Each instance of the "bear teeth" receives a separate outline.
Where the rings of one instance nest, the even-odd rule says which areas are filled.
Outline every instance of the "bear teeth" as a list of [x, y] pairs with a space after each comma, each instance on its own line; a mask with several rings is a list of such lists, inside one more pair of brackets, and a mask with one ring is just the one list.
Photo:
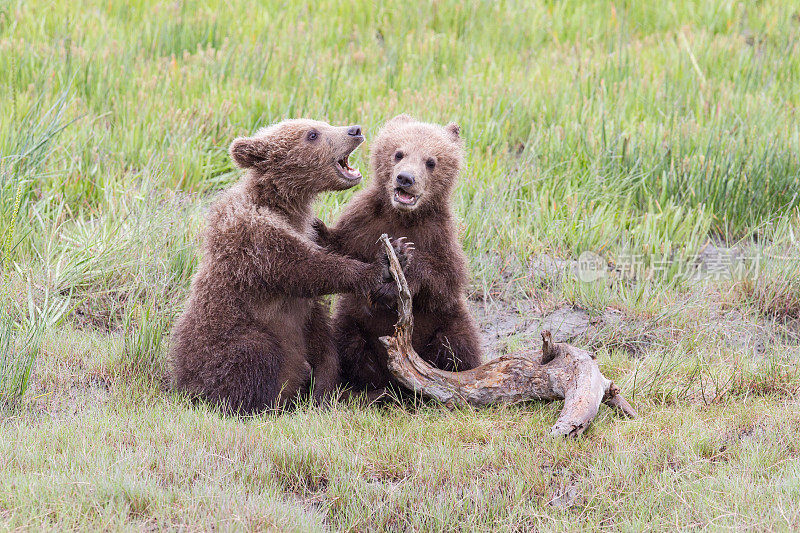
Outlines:
[[349, 165], [349, 155], [346, 155], [344, 158], [338, 161], [339, 165], [344, 169], [351, 171], [354, 170]]
[[395, 194], [396, 199], [401, 203], [408, 205], [412, 205], [416, 200], [416, 196], [408, 193], [400, 189], [396, 189]]
[[349, 155], [342, 159], [337, 161], [340, 173], [346, 178], [350, 180], [355, 180], [362, 178], [360, 173], [357, 169], [350, 167], [348, 159]]

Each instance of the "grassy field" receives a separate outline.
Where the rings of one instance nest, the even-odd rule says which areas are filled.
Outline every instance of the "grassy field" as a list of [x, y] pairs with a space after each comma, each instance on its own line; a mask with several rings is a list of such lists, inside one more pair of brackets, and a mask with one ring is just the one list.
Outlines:
[[[800, 525], [800, 10], [793, 1], [549, 2], [296, 2], [0, 1], [0, 530], [480, 530], [799, 529]], [[225, 151], [233, 138], [283, 118], [302, 116], [365, 126], [368, 142], [355, 159], [366, 172], [369, 140], [383, 121], [402, 111], [435, 122], [459, 121], [469, 152], [456, 197], [462, 241], [472, 265], [471, 305], [481, 323], [489, 356], [534, 345], [540, 329], [598, 352], [601, 367], [632, 399], [643, 417], [627, 422], [604, 410], [583, 438], [571, 442], [546, 437], [560, 405], [531, 404], [452, 412], [432, 404], [364, 409], [349, 403], [248, 419], [226, 418], [203, 406], [192, 406], [168, 390], [164, 372], [169, 330], [188, 293], [204, 211], [217, 192], [239, 178]], [[351, 192], [327, 195], [317, 206], [321, 217], [332, 223]], [[591, 252], [609, 266], [589, 281], [574, 261]]]

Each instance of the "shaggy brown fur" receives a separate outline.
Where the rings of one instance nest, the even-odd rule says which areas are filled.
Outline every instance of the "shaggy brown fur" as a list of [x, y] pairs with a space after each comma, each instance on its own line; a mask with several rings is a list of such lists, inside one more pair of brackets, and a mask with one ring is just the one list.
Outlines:
[[[333, 250], [365, 261], [378, 253], [378, 237], [384, 233], [413, 242], [416, 250], [411, 253], [405, 271], [413, 297], [414, 325], [413, 346], [422, 358], [441, 369], [460, 370], [473, 368], [481, 363], [480, 343], [475, 325], [467, 309], [464, 292], [467, 281], [466, 259], [458, 241], [450, 199], [463, 160], [463, 145], [457, 124], [442, 126], [419, 122], [406, 115], [399, 115], [386, 124], [373, 143], [371, 152], [372, 182], [347, 205], [335, 228], [329, 230], [326, 244]], [[379, 389], [394, 383], [387, 366], [387, 353], [377, 338], [392, 333], [396, 317], [397, 288], [393, 280], [367, 295], [344, 295], [337, 302], [334, 317], [334, 332], [342, 364], [343, 380], [356, 388]]]
[[339, 365], [327, 313], [319, 299], [321, 295], [344, 292], [364, 295], [381, 283], [384, 266], [374, 255], [361, 261], [328, 252], [314, 242], [312, 203], [318, 192], [350, 188], [360, 181], [360, 174], [347, 166], [347, 156], [364, 140], [359, 127], [336, 127], [310, 120], [290, 120], [259, 131], [254, 137], [235, 139], [229, 151], [235, 163], [246, 171], [242, 179], [215, 202], [211, 209], [202, 245], [202, 261], [194, 278], [186, 310], [176, 324], [172, 337], [171, 359], [174, 384], [179, 389], [221, 406], [224, 410], [245, 413], [282, 405], [306, 390], [313, 379], [313, 396], [322, 400], [339, 382]]

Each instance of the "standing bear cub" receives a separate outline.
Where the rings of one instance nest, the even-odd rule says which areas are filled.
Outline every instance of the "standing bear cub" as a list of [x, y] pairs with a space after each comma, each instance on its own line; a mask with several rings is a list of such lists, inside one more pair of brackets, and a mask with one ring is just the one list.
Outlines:
[[[371, 152], [372, 183], [348, 204], [334, 228], [320, 232], [329, 249], [365, 261], [377, 256], [379, 236], [384, 233], [413, 242], [415, 249], [409, 256], [404, 270], [413, 299], [414, 324], [413, 346], [422, 358], [441, 369], [462, 370], [474, 368], [481, 363], [480, 343], [476, 327], [467, 308], [464, 291], [467, 281], [466, 259], [458, 241], [450, 199], [462, 164], [463, 144], [457, 124], [442, 126], [417, 121], [406, 115], [399, 115], [386, 124], [374, 141]], [[337, 303], [334, 315], [334, 332], [341, 360], [343, 380], [357, 389], [377, 390], [395, 383], [388, 369], [387, 353], [378, 337], [391, 334], [396, 320], [397, 289], [394, 280], [389, 280], [367, 294], [343, 295]]]
[[319, 192], [348, 189], [361, 181], [361, 174], [349, 166], [348, 157], [364, 140], [359, 126], [337, 127], [311, 120], [289, 120], [261, 130], [253, 137], [235, 139], [230, 148], [231, 159], [246, 172], [241, 180], [211, 206], [201, 248], [202, 260], [193, 281], [187, 307], [173, 330], [171, 354], [173, 381], [178, 389], [216, 404], [227, 412], [248, 413], [282, 405], [308, 390], [313, 379], [313, 397], [321, 400], [339, 384], [339, 364], [326, 310], [319, 297], [327, 294], [347, 292], [363, 296], [380, 285], [386, 265], [376, 254], [359, 260], [332, 253], [314, 242], [312, 203]]

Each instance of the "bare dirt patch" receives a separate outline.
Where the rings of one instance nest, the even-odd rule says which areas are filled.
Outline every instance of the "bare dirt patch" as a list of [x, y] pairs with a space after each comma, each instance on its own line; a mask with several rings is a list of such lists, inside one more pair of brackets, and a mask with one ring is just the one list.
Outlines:
[[[581, 344], [593, 349], [604, 348], [622, 350], [635, 357], [641, 356], [649, 347], [667, 345], [675, 340], [676, 332], [670, 325], [651, 320], [630, 317], [615, 309], [607, 309], [597, 316], [583, 309], [566, 305], [544, 314], [531, 302], [526, 300], [519, 302], [496, 301], [491, 303], [470, 302], [472, 311], [479, 325], [483, 341], [483, 348], [488, 360], [505, 353], [510, 339], [517, 338], [517, 344], [537, 346], [540, 332], [546, 329], [551, 331], [554, 341]], [[758, 355], [764, 354], [770, 346], [788, 345], [792, 346], [800, 344], [800, 320], [773, 320], [761, 317], [751, 317], [738, 310], [720, 310], [710, 312], [707, 324], [701, 327], [707, 334], [717, 337], [730, 349]]]
[[[544, 302], [532, 299], [496, 298], [488, 301], [477, 298], [470, 301], [471, 309], [480, 327], [486, 359], [491, 359], [507, 352], [537, 344], [541, 330], [550, 329], [554, 341], [583, 345], [592, 349], [604, 348], [623, 351], [634, 357], [641, 357], [646, 350], [654, 346], [667, 347], [676, 341], [685, 328], [680, 319], [684, 312], [679, 302], [674, 304], [675, 317], [664, 316], [650, 319], [628, 314], [623, 310], [608, 308], [599, 313], [560, 303], [557, 299]], [[792, 317], [755, 315], [743, 309], [730, 308], [711, 294], [704, 304], [699, 323], [693, 326], [697, 332], [717, 339], [731, 350], [758, 355], [766, 353], [771, 346], [800, 346], [800, 319]], [[577, 262], [541, 254], [530, 261], [527, 270], [529, 280], [548, 294], [555, 294], [553, 287], [566, 277], [574, 276]], [[720, 273], [720, 269], [744, 262], [749, 252], [746, 248], [708, 244], [698, 255], [693, 267], [697, 276], [712, 276]], [[686, 302], [686, 309], [697, 308], [697, 301]], [[505, 294], [510, 291], [496, 290], [496, 294]]]
[[584, 309], [570, 306], [561, 306], [550, 312], [544, 313], [530, 300], [523, 300], [516, 302], [496, 301], [491, 303], [471, 302], [471, 309], [479, 325], [483, 341], [483, 347], [486, 359], [490, 360], [506, 352], [511, 338], [517, 338], [517, 346], [524, 347], [529, 345], [538, 347], [541, 331], [550, 330], [555, 342], [576, 342], [593, 348], [604, 347], [623, 349], [632, 355], [638, 355], [656, 341], [655, 334], [649, 331], [647, 325], [642, 321], [625, 318], [620, 311], [609, 309], [598, 316], [594, 316]]
[[523, 301], [516, 304], [504, 301], [486, 302], [469, 301], [471, 311], [478, 323], [482, 339], [482, 346], [486, 359], [492, 359], [502, 354], [505, 340], [516, 334], [527, 331], [533, 321], [540, 316], [534, 306], [528, 302]]

